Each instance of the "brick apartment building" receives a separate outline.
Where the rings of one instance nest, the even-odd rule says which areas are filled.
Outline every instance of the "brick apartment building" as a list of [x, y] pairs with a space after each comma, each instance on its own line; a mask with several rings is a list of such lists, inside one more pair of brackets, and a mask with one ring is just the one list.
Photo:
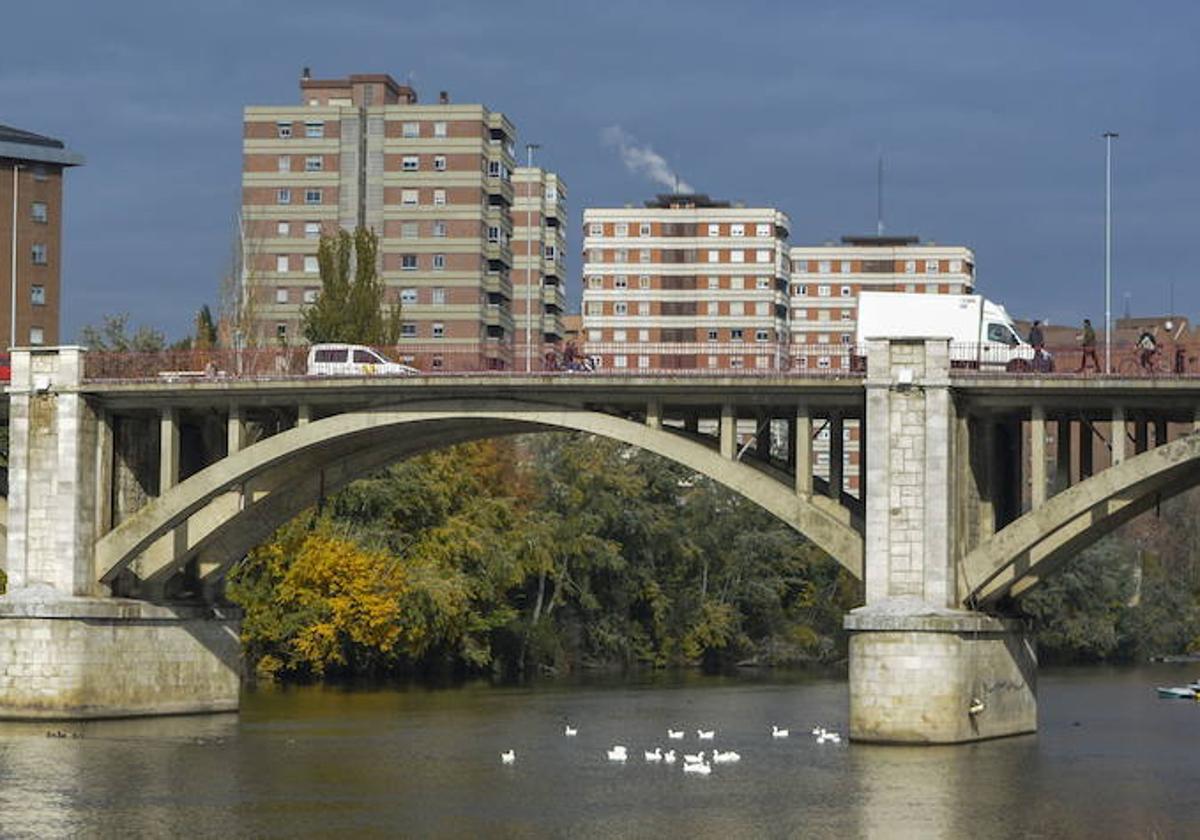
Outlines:
[[63, 141], [0, 124], [0, 263], [6, 274], [3, 311], [0, 315], [0, 338], [3, 348], [30, 345], [54, 345], [60, 343], [62, 219], [63, 213], [63, 173], [67, 168], [84, 164], [83, 157], [67, 149]]
[[774, 208], [746, 208], [700, 195], [660, 195], [640, 208], [589, 208], [584, 211], [583, 322], [585, 352], [603, 368], [686, 369], [781, 369], [787, 365], [789, 260], [786, 243], [790, 225], [787, 215]]
[[339, 79], [313, 79], [306, 69], [300, 81], [300, 104], [246, 107], [244, 115], [243, 209], [244, 295], [253, 341], [300, 343], [301, 308], [316, 299], [320, 286], [316, 256], [320, 235], [364, 225], [379, 234], [380, 272], [388, 290], [388, 303], [400, 303], [403, 317], [400, 358], [424, 368], [508, 368], [513, 364], [515, 334], [513, 275], [514, 126], [503, 114], [478, 104], [452, 104], [443, 92], [436, 104], [419, 103], [416, 91], [384, 74], [361, 74]]
[[[567, 213], [566, 202], [567, 188], [559, 176], [536, 167], [519, 167], [513, 173], [514, 203], [512, 209], [513, 232], [511, 247], [513, 256], [512, 279], [513, 294], [512, 309], [515, 326], [515, 369], [524, 370], [528, 361], [530, 369], [540, 369], [545, 348], [560, 345], [564, 337], [564, 317], [567, 304], [565, 266]], [[529, 354], [525, 352], [527, 332], [529, 336]]]

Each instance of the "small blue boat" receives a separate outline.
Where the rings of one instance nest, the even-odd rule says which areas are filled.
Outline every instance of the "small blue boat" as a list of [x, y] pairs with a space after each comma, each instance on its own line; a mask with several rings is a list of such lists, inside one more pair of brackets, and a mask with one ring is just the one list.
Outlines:
[[1191, 687], [1157, 687], [1156, 689], [1159, 699], [1195, 699], [1197, 694], [1196, 690]]

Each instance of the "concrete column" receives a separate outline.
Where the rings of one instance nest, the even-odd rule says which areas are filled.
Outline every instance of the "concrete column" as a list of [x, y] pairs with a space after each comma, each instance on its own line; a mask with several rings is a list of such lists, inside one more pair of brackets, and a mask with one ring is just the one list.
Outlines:
[[660, 402], [655, 399], [647, 403], [645, 421], [646, 425], [650, 428], [655, 429], [661, 428], [662, 424], [662, 407]]
[[1168, 425], [1165, 418], [1160, 417], [1155, 419], [1155, 446], [1158, 447], [1165, 445], [1168, 441]]
[[840, 412], [835, 411], [830, 413], [829, 421], [830, 433], [828, 495], [833, 499], [840, 502], [844, 485], [844, 421]]
[[1034, 405], [1031, 409], [1030, 434], [1030, 466], [1031, 488], [1031, 506], [1034, 511], [1039, 508], [1045, 503], [1047, 496], [1047, 478], [1045, 445], [1046, 441], [1046, 419], [1044, 406]]
[[790, 440], [793, 457], [796, 494], [804, 496], [812, 495], [813, 483], [812, 421], [807, 405], [797, 406], [795, 417], [790, 424], [793, 430]]
[[1193, 431], [1200, 431], [1200, 407], [1198, 407], [1194, 410]]
[[984, 539], [996, 532], [998, 497], [996, 466], [997, 436], [996, 421], [988, 416], [979, 420], [980, 441], [978, 463], [980, 486], [979, 517], [980, 538]]
[[96, 452], [96, 481], [95, 492], [96, 508], [95, 537], [99, 538], [108, 532], [113, 526], [114, 439], [113, 418], [106, 412], [99, 412], [97, 417], [98, 425], [98, 434]]
[[757, 416], [755, 453], [758, 459], [766, 463], [770, 462], [771, 454], [771, 443], [772, 423], [771, 414], [763, 412]]
[[1071, 487], [1071, 421], [1066, 418], [1061, 418], [1057, 421], [1056, 444], [1056, 466], [1054, 482], [1054, 489], [1056, 493]]
[[1085, 419], [1079, 422], [1079, 462], [1080, 466], [1079, 473], [1081, 481], [1091, 477], [1094, 473], [1093, 461], [1094, 447], [1094, 436], [1090, 422]]
[[1135, 453], [1140, 454], [1148, 450], [1148, 424], [1146, 420], [1142, 419], [1138, 419], [1134, 421], [1135, 447]]
[[689, 433], [695, 435], [699, 434], [699, 415], [695, 412], [689, 412], [684, 421], [684, 430]]
[[737, 414], [733, 403], [725, 403], [721, 407], [720, 427], [719, 431], [720, 439], [720, 453], [723, 457], [732, 460], [736, 457], [737, 425]]
[[180, 437], [178, 411], [173, 408], [165, 408], [160, 415], [159, 496], [163, 494], [178, 483], [179, 477], [180, 449]]
[[1127, 443], [1127, 435], [1125, 411], [1122, 406], [1113, 407], [1110, 433], [1111, 455], [1111, 461], [1114, 466], [1120, 464], [1126, 459]]
[[242, 415], [241, 407], [233, 403], [229, 409], [227, 424], [227, 455], [231, 456], [239, 452], [245, 447], [246, 439], [246, 425]]
[[297, 412], [297, 426], [302, 426], [308, 424], [311, 420], [311, 406], [307, 404], [299, 404]]

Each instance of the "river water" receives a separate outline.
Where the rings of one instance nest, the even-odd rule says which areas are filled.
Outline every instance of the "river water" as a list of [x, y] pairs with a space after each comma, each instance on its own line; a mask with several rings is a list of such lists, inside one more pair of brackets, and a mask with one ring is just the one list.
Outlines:
[[[815, 724], [844, 730], [847, 700], [845, 679], [816, 676], [669, 677], [499, 688], [479, 684], [453, 688], [353, 691], [317, 687], [247, 692], [241, 714], [67, 724], [0, 724], [0, 837], [421, 837], [900, 837], [925, 838], [1200, 837], [1200, 703], [1156, 700], [1152, 686], [1188, 681], [1200, 667], [1160, 665], [1126, 669], [1042, 670], [1039, 734], [957, 747], [920, 748], [817, 744], [808, 733]], [[714, 745], [741, 753], [739, 764], [717, 766], [709, 777], [684, 774], [680, 768], [643, 763], [642, 749], [660, 745], [695, 751]], [[625, 766], [607, 762], [603, 751], [616, 742], [631, 748]], [[667, 742], [667, 726], [688, 728], [687, 740]], [[791, 726], [790, 739], [771, 739], [771, 724]], [[715, 742], [697, 742], [695, 728], [716, 728]], [[565, 719], [580, 727], [577, 738], [562, 737]], [[502, 767], [499, 752], [515, 749], [516, 764]], [[61, 730], [68, 738], [46, 738], [47, 730]]]

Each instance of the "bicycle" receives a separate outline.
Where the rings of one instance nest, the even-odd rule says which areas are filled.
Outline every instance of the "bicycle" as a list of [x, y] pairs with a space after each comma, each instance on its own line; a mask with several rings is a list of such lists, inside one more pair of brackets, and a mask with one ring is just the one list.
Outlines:
[[1156, 376], [1172, 373], [1169, 362], [1161, 348], [1156, 348], [1150, 352], [1148, 362], [1143, 362], [1143, 349], [1135, 346], [1130, 353], [1120, 360], [1117, 367], [1118, 374], [1127, 377]]

